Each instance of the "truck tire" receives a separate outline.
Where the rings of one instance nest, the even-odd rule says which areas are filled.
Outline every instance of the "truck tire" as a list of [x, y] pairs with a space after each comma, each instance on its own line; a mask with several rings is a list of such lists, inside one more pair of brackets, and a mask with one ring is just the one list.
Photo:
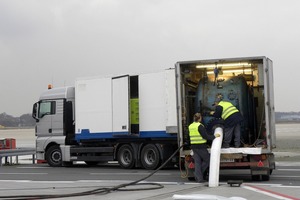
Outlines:
[[60, 147], [57, 145], [53, 146], [51, 146], [46, 152], [46, 159], [48, 164], [52, 167], [58, 167], [62, 166], [62, 155]]
[[272, 172], [272, 170], [268, 169], [267, 171], [266, 169], [266, 174], [256, 175], [252, 175], [252, 180], [255, 181], [269, 181], [270, 179], [270, 175]]
[[158, 167], [159, 167], [161, 161], [159, 152], [157, 148], [154, 144], [147, 144], [147, 145], [143, 147], [141, 154], [141, 160], [142, 166], [146, 169], [152, 170], [157, 168]]
[[133, 148], [129, 145], [126, 144], [126, 145], [121, 146], [119, 150], [118, 151], [117, 156], [118, 162], [122, 168], [129, 169], [133, 168], [135, 163], [134, 156]]
[[270, 175], [262, 175], [262, 181], [269, 181], [270, 179]]
[[260, 175], [253, 175], [251, 176], [252, 180], [253, 181], [260, 181], [261, 179]]
[[262, 181], [269, 181], [270, 179], [270, 174], [272, 173], [271, 170], [267, 170], [267, 174], [266, 175], [262, 175]]

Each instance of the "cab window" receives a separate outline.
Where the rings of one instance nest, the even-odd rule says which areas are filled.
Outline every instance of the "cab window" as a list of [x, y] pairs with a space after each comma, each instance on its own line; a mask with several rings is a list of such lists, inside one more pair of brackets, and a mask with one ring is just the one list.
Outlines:
[[45, 116], [46, 115], [50, 115], [55, 114], [55, 101], [41, 101], [39, 107], [39, 113], [38, 117], [41, 118]]

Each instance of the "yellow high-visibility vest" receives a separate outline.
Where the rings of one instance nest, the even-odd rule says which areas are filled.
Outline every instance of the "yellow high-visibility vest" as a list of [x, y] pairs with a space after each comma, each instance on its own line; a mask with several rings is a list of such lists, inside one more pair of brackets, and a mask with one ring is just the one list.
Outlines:
[[221, 118], [225, 120], [226, 119], [231, 115], [234, 113], [239, 112], [239, 111], [232, 103], [224, 101], [220, 101], [218, 105], [223, 107], [223, 110]]
[[190, 143], [193, 144], [203, 144], [207, 142], [208, 141], [204, 139], [201, 135], [201, 133], [199, 133], [198, 128], [199, 125], [203, 125], [199, 122], [192, 122], [194, 123], [190, 124], [188, 128], [189, 128]]

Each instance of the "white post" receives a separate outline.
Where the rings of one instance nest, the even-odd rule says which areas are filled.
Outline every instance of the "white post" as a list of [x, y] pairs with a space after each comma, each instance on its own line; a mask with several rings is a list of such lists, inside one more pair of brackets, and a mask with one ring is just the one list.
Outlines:
[[209, 187], [217, 187], [219, 184], [219, 180], [220, 162], [220, 154], [223, 137], [223, 129], [219, 127], [215, 129], [214, 134], [214, 135], [218, 134], [221, 136], [216, 138], [215, 138], [212, 143], [210, 155], [210, 159], [209, 176]]

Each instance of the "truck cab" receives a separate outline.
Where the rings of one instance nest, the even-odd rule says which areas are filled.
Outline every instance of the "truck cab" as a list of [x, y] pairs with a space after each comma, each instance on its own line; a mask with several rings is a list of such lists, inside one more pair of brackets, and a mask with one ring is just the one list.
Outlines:
[[36, 154], [37, 160], [44, 160], [46, 159], [48, 163], [50, 162], [52, 166], [57, 166], [61, 165], [61, 151], [59, 146], [65, 144], [72, 143], [74, 136], [74, 116], [73, 111], [74, 109], [75, 91], [74, 87], [70, 87], [50, 88], [41, 94], [38, 102], [33, 105], [32, 117], [37, 121], [35, 131], [37, 137], [36, 142]]

